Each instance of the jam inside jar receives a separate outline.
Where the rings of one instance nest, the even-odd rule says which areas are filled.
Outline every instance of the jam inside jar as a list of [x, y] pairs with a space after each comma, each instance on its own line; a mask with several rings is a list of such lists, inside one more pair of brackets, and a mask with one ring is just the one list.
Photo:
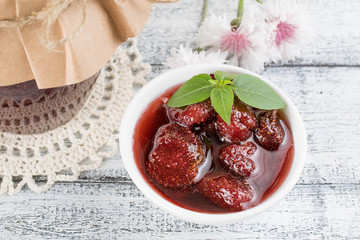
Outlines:
[[36, 134], [51, 130], [66, 123], [77, 114], [86, 101], [89, 96], [99, 74], [98, 72], [89, 78], [79, 83], [60, 87], [44, 89], [38, 89], [35, 80], [32, 80], [8, 86], [0, 86], [0, 131], [15, 134]]

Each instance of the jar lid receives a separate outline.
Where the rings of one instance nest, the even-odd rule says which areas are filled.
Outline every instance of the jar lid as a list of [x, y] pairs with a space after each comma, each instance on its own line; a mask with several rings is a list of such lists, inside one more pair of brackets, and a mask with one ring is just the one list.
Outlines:
[[[42, 23], [37, 23], [19, 27], [0, 27], [0, 60], [1, 64], [0, 73], [0, 86], [7, 86], [35, 79], [38, 88], [51, 88], [78, 83], [90, 77], [100, 70], [110, 58], [119, 44], [139, 33], [145, 24], [150, 12], [152, 4], [147, 0], [87, 0], [87, 17], [82, 30], [77, 36], [52, 50], [45, 47], [41, 42]], [[55, 23], [51, 28], [50, 39], [55, 40], [62, 39], [75, 31], [82, 22], [83, 16], [82, 4], [76, 3], [71, 5], [61, 13]], [[24, 1], [17, 0], [13, 1], [0, 1], [0, 20], [11, 19], [17, 17], [27, 16], [33, 12], [41, 11], [46, 4], [48, 0], [40, 0]]]

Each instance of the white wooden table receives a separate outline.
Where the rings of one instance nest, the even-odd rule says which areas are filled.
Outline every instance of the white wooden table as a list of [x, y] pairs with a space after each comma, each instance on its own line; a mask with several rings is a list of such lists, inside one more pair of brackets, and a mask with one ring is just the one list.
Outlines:
[[[303, 59], [286, 65], [269, 65], [262, 74], [282, 88], [291, 98], [298, 108], [304, 120], [308, 138], [308, 151], [306, 165], [300, 180], [292, 191], [281, 202], [262, 214], [246, 221], [224, 226], [209, 226], [190, 223], [177, 219], [161, 210], [147, 200], [132, 182], [124, 169], [119, 155], [105, 161], [102, 167], [98, 170], [82, 174], [80, 180], [74, 183], [57, 183], [44, 194], [36, 194], [26, 189], [14, 196], [0, 196], [0, 239], [157, 239], [161, 238], [174, 239], [360, 239], [360, 63], [360, 1], [356, 0], [330, 1], [322, 0], [308, 0], [314, 21], [316, 37], [304, 50]], [[163, 71], [162, 63], [166, 58], [170, 49], [182, 43], [192, 42], [199, 23], [202, 0], [182, 0], [178, 3], [169, 5], [155, 5], [144, 31], [137, 38], [144, 59], [154, 67], [150, 79]], [[210, 1], [209, 11], [235, 15], [236, 0], [214, 1]]]

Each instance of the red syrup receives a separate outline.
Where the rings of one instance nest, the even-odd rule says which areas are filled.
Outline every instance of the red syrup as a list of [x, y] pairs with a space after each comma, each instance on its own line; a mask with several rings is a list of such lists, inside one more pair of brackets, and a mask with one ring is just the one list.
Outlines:
[[[219, 213], [234, 212], [223, 208], [213, 203], [206, 197], [199, 192], [195, 184], [185, 189], [180, 189], [168, 188], [156, 182], [148, 173], [146, 169], [146, 161], [148, 161], [148, 156], [153, 146], [154, 137], [159, 127], [170, 122], [167, 115], [164, 103], [181, 85], [179, 85], [168, 90], [150, 104], [137, 122], [133, 138], [134, 142], [133, 149], [135, 161], [143, 176], [156, 192], [166, 199], [174, 204], [189, 210], [205, 213]], [[285, 138], [278, 150], [273, 152], [265, 150], [254, 141], [253, 135], [245, 141], [251, 141], [257, 145], [257, 152], [251, 157], [256, 166], [256, 170], [245, 181], [251, 185], [254, 191], [254, 196], [251, 202], [244, 204], [244, 210], [255, 206], [264, 201], [270, 196], [279, 188], [286, 178], [290, 170], [294, 154], [293, 138], [285, 117], [280, 110], [280, 120], [285, 132]], [[195, 133], [206, 133], [211, 142], [212, 167], [210, 171], [214, 174], [231, 174], [220, 161], [218, 157], [221, 148], [230, 144], [219, 140], [217, 136], [214, 124], [207, 124], [207, 127], [197, 127], [193, 128]], [[256, 115], [260, 114], [262, 110], [255, 110]]]

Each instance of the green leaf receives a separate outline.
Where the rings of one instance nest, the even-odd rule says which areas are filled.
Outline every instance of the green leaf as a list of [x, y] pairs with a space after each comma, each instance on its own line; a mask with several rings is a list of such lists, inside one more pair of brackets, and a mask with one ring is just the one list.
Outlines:
[[214, 72], [215, 79], [219, 81], [226, 80], [231, 80], [237, 76], [237, 74], [222, 72], [224, 71], [218, 71]]
[[223, 85], [225, 86], [219, 86], [215, 88], [212, 89], [210, 99], [211, 99], [211, 103], [215, 110], [220, 116], [227, 124], [230, 124], [230, 120], [231, 116], [233, 101], [234, 103], [234, 94], [231, 86], [227, 85]]
[[215, 85], [209, 82], [211, 79], [210, 75], [206, 74], [200, 74], [193, 77], [182, 85], [172, 96], [167, 103], [168, 106], [173, 107], [180, 107], [189, 105], [195, 103], [201, 102], [210, 97], [211, 91]]
[[219, 82], [216, 80], [209, 80], [209, 82], [215, 85], [217, 85]]
[[230, 80], [224, 80], [223, 83], [224, 81], [224, 85], [231, 85], [232, 83], [232, 81]]
[[233, 83], [232, 85], [235, 92], [239, 99], [249, 105], [253, 107], [266, 110], [275, 109], [285, 108], [286, 104], [274, 90], [260, 79], [254, 76], [246, 74], [240, 74], [233, 79]]

